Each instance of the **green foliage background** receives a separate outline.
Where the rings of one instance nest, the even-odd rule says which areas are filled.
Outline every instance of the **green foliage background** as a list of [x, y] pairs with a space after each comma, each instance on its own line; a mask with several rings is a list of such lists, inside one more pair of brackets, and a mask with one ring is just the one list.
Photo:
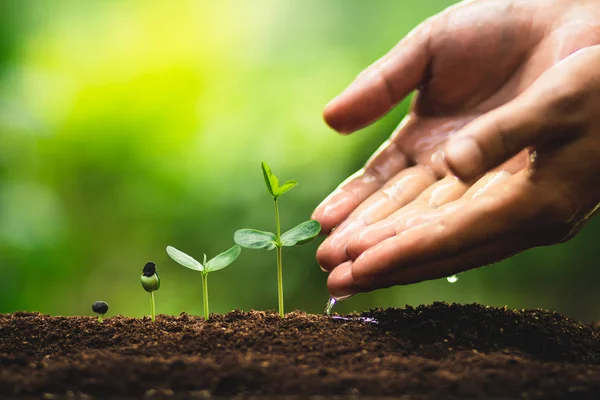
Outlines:
[[[232, 232], [241, 227], [274, 230], [272, 203], [261, 176], [260, 161], [265, 159], [282, 180], [297, 179], [301, 184], [281, 200], [283, 230], [307, 219], [315, 206], [344, 178], [356, 170], [390, 133], [406, 111], [406, 102], [376, 125], [349, 137], [336, 136], [321, 120], [322, 107], [370, 63], [382, 55], [419, 22], [453, 3], [449, 0], [399, 1], [326, 0], [115, 1], [37, 1], [5, 0], [0, 3], [0, 312], [35, 310], [55, 314], [91, 314], [91, 303], [101, 299], [111, 304], [110, 314], [141, 316], [149, 313], [149, 299], [138, 281], [145, 261], [157, 262], [163, 286], [156, 294], [158, 313], [202, 313], [200, 276], [170, 261], [164, 249], [169, 244], [198, 257], [205, 252], [211, 257], [232, 246]], [[436, 301], [474, 302], [517, 308], [545, 307], [587, 320], [600, 319], [599, 272], [597, 265], [598, 221], [592, 221], [576, 239], [564, 245], [533, 250], [498, 265], [463, 274], [455, 285], [439, 280], [356, 296], [335, 308], [340, 312]], [[220, 313], [235, 309], [275, 309], [277, 304], [275, 252], [244, 251], [236, 263], [211, 277], [211, 311]], [[285, 308], [321, 313], [327, 299], [325, 276], [313, 258], [318, 242], [284, 251]]]

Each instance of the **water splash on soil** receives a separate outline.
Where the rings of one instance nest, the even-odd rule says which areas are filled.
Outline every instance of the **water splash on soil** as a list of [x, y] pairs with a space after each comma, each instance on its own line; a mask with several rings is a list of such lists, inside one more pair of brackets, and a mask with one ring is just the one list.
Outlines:
[[325, 315], [330, 316], [332, 308], [333, 308], [337, 301], [336, 298], [332, 297], [330, 297], [326, 305], [324, 312]]
[[361, 316], [355, 317], [346, 317], [334, 315], [330, 317], [335, 320], [348, 321], [353, 321], [369, 323], [373, 324], [377, 324], [380, 322], [376, 319], [371, 317], [359, 317]]
[[350, 321], [355, 321], [371, 323], [377, 324], [379, 322], [375, 318], [367, 317], [346, 317], [334, 315], [332, 317], [331, 312], [338, 300], [334, 297], [330, 297], [326, 305], [324, 312], [325, 315], [328, 316], [335, 320]]

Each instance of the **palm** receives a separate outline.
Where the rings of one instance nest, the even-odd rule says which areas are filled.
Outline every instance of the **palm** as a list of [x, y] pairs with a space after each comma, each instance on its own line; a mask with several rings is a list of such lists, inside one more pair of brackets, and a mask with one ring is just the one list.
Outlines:
[[[524, 206], [514, 199], [528, 197], [523, 192], [527, 179], [523, 171], [529, 161], [526, 150], [500, 167], [501, 172], [491, 171], [475, 182], [465, 183], [450, 174], [445, 166], [443, 148], [450, 137], [478, 117], [514, 100], [548, 69], [574, 51], [599, 41], [594, 35], [590, 36], [585, 23], [560, 26], [561, 7], [569, 3], [560, 1], [549, 9], [546, 2], [475, 2], [452, 8], [419, 27], [393, 50], [358, 77], [351, 87], [326, 109], [325, 118], [338, 131], [351, 132], [371, 123], [385, 113], [414, 89], [418, 89], [411, 111], [392, 136], [361, 170], [336, 190], [315, 212], [313, 217], [321, 222], [326, 233], [337, 227], [318, 251], [319, 262], [327, 271], [345, 263], [351, 263], [368, 250], [377, 248], [370, 257], [381, 264], [381, 270], [368, 273], [388, 273], [402, 251], [407, 255], [406, 264], [416, 265], [434, 260], [419, 252], [427, 252], [427, 237], [442, 231], [455, 234], [456, 240], [447, 240], [438, 256], [451, 256], [468, 245], [483, 247], [469, 262], [469, 252], [463, 259], [462, 269], [474, 267], [483, 260], [495, 261], [535, 244], [517, 237], [490, 250], [485, 247], [493, 237], [510, 234], [505, 225], [493, 230], [497, 220], [487, 220], [489, 208], [502, 209], [505, 214], [526, 217], [517, 211]], [[424, 228], [404, 237], [404, 243], [391, 243], [388, 239], [416, 227]], [[430, 274], [415, 273], [415, 281], [426, 275], [432, 277], [442, 276], [449, 271], [441, 270]], [[460, 245], [461, 229], [467, 226], [473, 231]], [[481, 220], [480, 226], [470, 226], [469, 212]], [[378, 282], [378, 287], [399, 283], [389, 278], [389, 284]], [[447, 217], [462, 212], [462, 220]], [[338, 270], [349, 271], [348, 265]], [[480, 200], [484, 193], [489, 199]], [[428, 220], [436, 222], [428, 226]]]

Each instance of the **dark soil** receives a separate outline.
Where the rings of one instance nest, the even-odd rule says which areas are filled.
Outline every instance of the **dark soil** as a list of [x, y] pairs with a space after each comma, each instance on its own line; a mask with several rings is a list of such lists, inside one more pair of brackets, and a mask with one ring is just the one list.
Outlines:
[[121, 398], [136, 397], [155, 397], [202, 398], [237, 395], [311, 395], [344, 396], [354, 394], [411, 399], [434, 398], [503, 398], [600, 399], [600, 329], [564, 317], [556, 313], [538, 310], [518, 311], [473, 305], [436, 304], [416, 308], [374, 310], [361, 316], [374, 318], [377, 323], [357, 319], [347, 320], [295, 312], [281, 319], [274, 313], [234, 311], [225, 315], [214, 315], [208, 323], [201, 318], [184, 314], [177, 317], [159, 316], [156, 320], [112, 317], [99, 324], [94, 317], [53, 317], [36, 313], [18, 313], [0, 316], [0, 393], [2, 398], [31, 396], [36, 398], [53, 396]]

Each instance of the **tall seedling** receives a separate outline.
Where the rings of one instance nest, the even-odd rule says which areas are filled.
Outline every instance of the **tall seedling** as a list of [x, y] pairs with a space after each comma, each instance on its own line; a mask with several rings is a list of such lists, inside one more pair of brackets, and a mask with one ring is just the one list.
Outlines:
[[283, 283], [282, 268], [282, 248], [308, 243], [315, 238], [320, 231], [321, 227], [318, 221], [313, 220], [309, 220], [302, 223], [282, 234], [281, 231], [278, 199], [298, 184], [296, 181], [292, 180], [280, 185], [278, 179], [271, 171], [270, 167], [264, 162], [261, 163], [262, 170], [267, 189], [274, 200], [276, 233], [260, 231], [253, 229], [242, 229], [235, 232], [234, 237], [234, 242], [243, 247], [251, 249], [276, 250], [277, 262], [278, 294], [279, 316], [284, 317]]

